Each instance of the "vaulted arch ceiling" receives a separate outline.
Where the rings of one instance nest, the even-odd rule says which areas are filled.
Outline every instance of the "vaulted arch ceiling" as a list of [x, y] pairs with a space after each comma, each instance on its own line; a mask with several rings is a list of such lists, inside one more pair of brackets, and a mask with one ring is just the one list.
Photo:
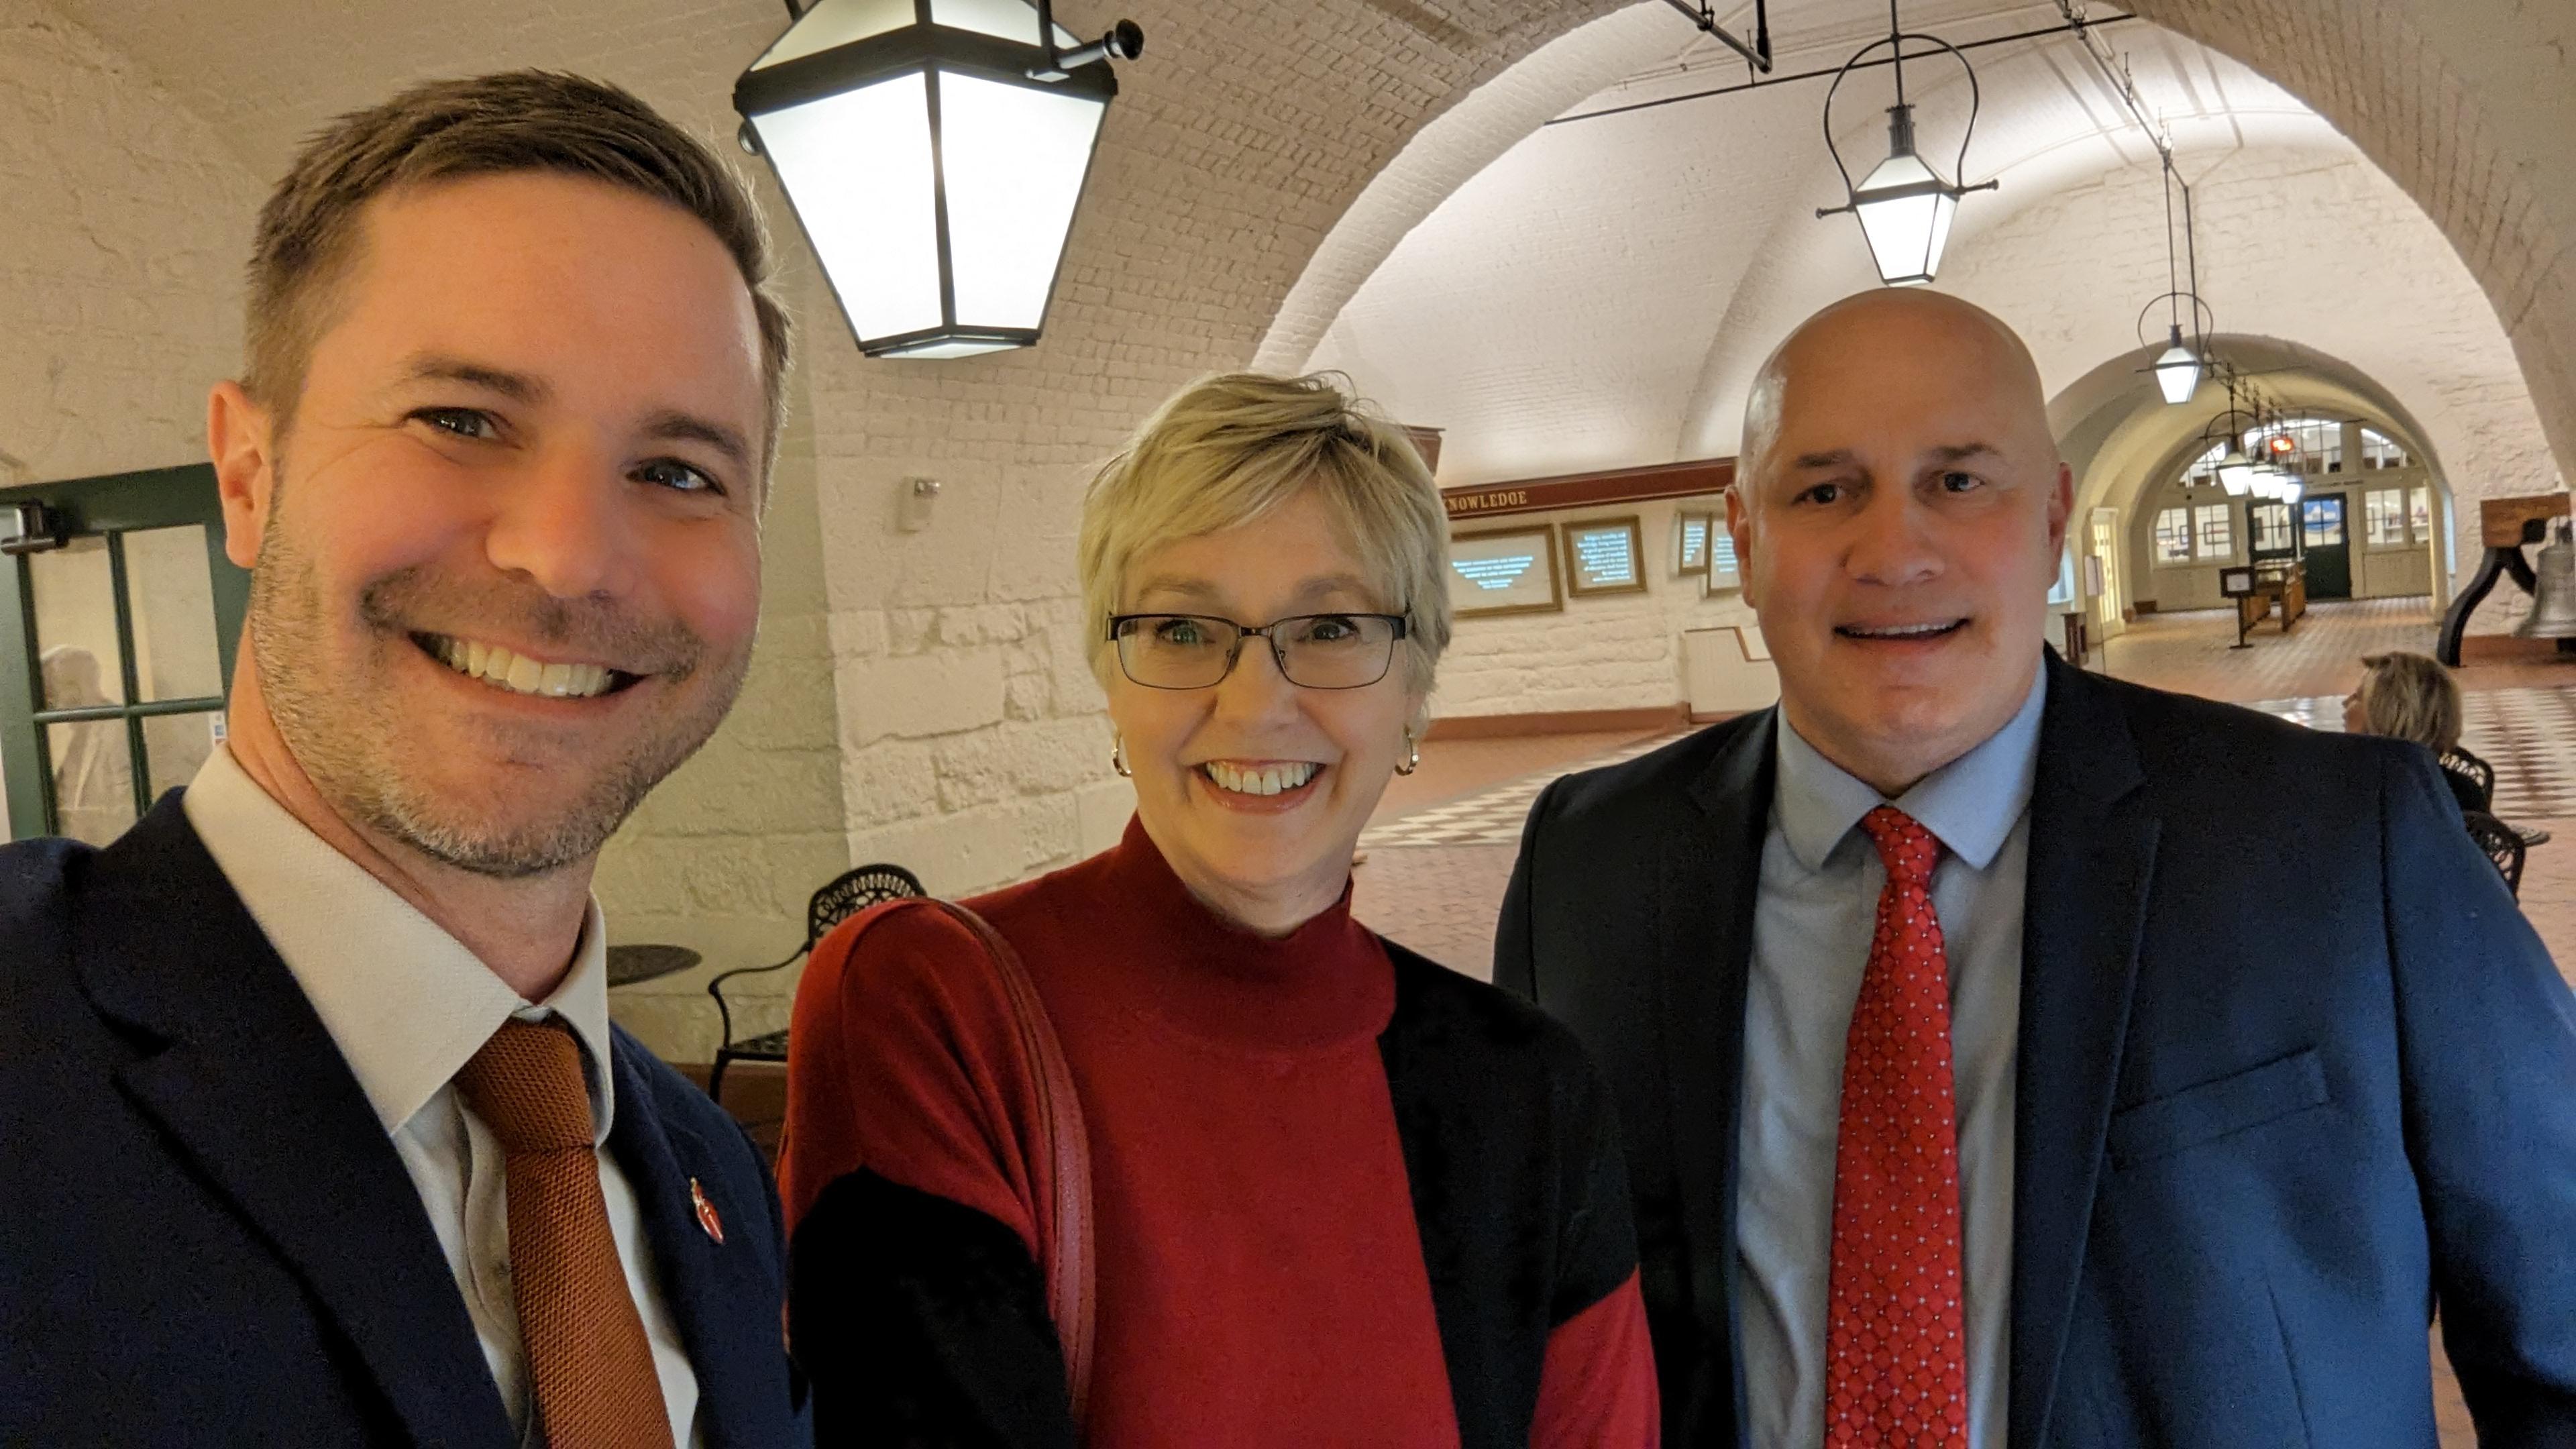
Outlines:
[[[2077, 508], [2108, 506], [2127, 510], [2143, 491], [2166, 480], [2193, 454], [2205, 429], [2225, 406], [2224, 394], [2207, 384], [2188, 406], [2169, 406], [2144, 373], [2152, 352], [2140, 349], [2111, 357], [2058, 390], [2050, 401], [2050, 420], [2077, 481]], [[2358, 418], [2392, 435], [2440, 477], [2448, 477], [2442, 451], [2413, 413], [2393, 391], [2347, 360], [2275, 338], [2222, 333], [2210, 339], [2211, 352], [2256, 379], [2270, 400], [2287, 410]]]
[[[1367, 190], [1294, 292], [1263, 348], [1265, 362], [1341, 367], [1409, 422], [1445, 427], [1443, 481], [1466, 482], [1731, 452], [1751, 371], [1798, 317], [1876, 280], [1852, 223], [1812, 217], [1842, 194], [1817, 126], [1825, 86], [1817, 81], [1540, 128], [1497, 150], [1512, 121], [1551, 103], [1576, 114], [1709, 85], [1710, 74], [1676, 74], [1672, 54], [1691, 33], [1658, 4], [1609, 16], [1542, 49], [1427, 128]], [[2429, 220], [2304, 103], [2237, 63], [2154, 26], [2134, 22], [2102, 34], [2132, 57], [2143, 98], [2173, 129], [2181, 171], [2199, 190], [2204, 292], [2219, 305], [2222, 325], [2297, 339], [2345, 355], [2434, 414], [2467, 400], [2466, 416], [2425, 431], [2494, 472], [2546, 483], [2537, 422], [2519, 391], [2511, 344], [2470, 276]], [[2070, 37], [1977, 51], [1984, 106], [1966, 172], [2004, 184], [1964, 202], [1941, 285], [1996, 309], [2030, 338], [2053, 387], [2134, 346], [2139, 305], [2165, 287], [2161, 184], [2152, 147]], [[2057, 16], [2053, 4], [1910, 9], [1907, 24], [1965, 39], [2036, 27]], [[1835, 116], [1845, 152], [1863, 170], [1884, 152], [1884, 72], [1848, 85]], [[1955, 68], [1915, 68], [1928, 152], [1955, 135], [1966, 106]], [[1840, 59], [1883, 12], [1851, 5], [1840, 37], [1783, 60], [1783, 72]], [[1621, 57], [1638, 58], [1637, 77], [1571, 101], [1566, 97]], [[1304, 359], [1296, 349], [1336, 291], [1349, 297]], [[1494, 159], [1444, 198], [1437, 185], [1482, 152]], [[1350, 259], [1375, 249], [1384, 259], [1356, 284]], [[1798, 8], [1802, 36], [1830, 7]], [[1391, 241], [1408, 205], [1420, 219]]]

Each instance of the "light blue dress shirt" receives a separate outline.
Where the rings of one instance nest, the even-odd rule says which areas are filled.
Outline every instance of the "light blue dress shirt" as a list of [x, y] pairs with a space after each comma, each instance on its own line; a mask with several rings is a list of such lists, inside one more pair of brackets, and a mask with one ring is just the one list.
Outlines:
[[1823, 757], [1781, 718], [1777, 732], [1777, 783], [1761, 862], [1748, 981], [1738, 1197], [1739, 1319], [1752, 1442], [1768, 1449], [1806, 1449], [1823, 1443], [1828, 1285], [1836, 1145], [1847, 1032], [1860, 989], [1885, 872], [1875, 847], [1855, 826], [1870, 809], [1890, 802], [1927, 827], [1944, 845], [1930, 891], [1949, 960], [1958, 1156], [1961, 1177], [1970, 1446], [2000, 1449], [2006, 1441], [2016, 1059], [2028, 827], [2046, 675], [2039, 672], [2021, 709], [1999, 732], [1892, 801]]

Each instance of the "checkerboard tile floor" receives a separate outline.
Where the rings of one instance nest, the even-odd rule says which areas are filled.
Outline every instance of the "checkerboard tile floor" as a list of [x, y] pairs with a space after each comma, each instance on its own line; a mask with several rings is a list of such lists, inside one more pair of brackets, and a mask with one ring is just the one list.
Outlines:
[[[2463, 745], [2495, 767], [2494, 803], [2496, 815], [2514, 822], [2576, 815], [2576, 731], [2576, 686], [2500, 688], [2465, 692]], [[2312, 696], [2254, 702], [2250, 707], [2314, 728], [2332, 731], [2342, 730], [2342, 698]]]
[[1359, 840], [1362, 851], [1408, 847], [1482, 845], [1517, 845], [1532, 803], [1549, 782], [1572, 770], [1593, 768], [1630, 759], [1670, 741], [1671, 735], [1645, 738], [1568, 766], [1531, 773], [1483, 791], [1405, 815], [1365, 831]]

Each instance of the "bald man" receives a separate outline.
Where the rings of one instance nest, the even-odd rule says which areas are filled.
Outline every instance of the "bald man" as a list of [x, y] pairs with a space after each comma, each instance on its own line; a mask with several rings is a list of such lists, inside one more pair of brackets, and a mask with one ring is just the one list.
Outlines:
[[1753, 394], [1727, 522], [1781, 680], [1781, 702], [1625, 764], [1559, 779], [1535, 804], [1498, 929], [1496, 974], [1576, 1027], [1615, 1086], [1625, 1134], [1669, 1444], [1688, 1446], [2428, 1446], [2436, 1439], [2426, 1323], [2433, 1308], [2486, 1445], [2576, 1445], [2576, 1004], [2417, 746], [2308, 732], [2249, 711], [2120, 684], [2070, 667], [2046, 649], [2045, 610], [2072, 504], [2028, 350], [1993, 316], [1931, 291], [1879, 291], [1838, 304], [1804, 323], [1765, 365]]

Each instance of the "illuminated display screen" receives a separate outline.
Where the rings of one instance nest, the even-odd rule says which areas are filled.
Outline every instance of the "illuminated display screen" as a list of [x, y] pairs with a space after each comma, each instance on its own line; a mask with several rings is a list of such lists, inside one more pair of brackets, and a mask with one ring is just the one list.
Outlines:
[[1639, 582], [1634, 533], [1627, 525], [1572, 530], [1574, 563], [1580, 590], [1587, 591], [1634, 587]]
[[1684, 514], [1679, 517], [1679, 525], [1681, 533], [1679, 569], [1683, 573], [1697, 572], [1708, 564], [1712, 520], [1704, 516]]
[[1552, 527], [1544, 525], [1461, 535], [1452, 539], [1450, 594], [1453, 609], [1463, 615], [1557, 609], [1562, 607], [1555, 555], [1556, 538]]

